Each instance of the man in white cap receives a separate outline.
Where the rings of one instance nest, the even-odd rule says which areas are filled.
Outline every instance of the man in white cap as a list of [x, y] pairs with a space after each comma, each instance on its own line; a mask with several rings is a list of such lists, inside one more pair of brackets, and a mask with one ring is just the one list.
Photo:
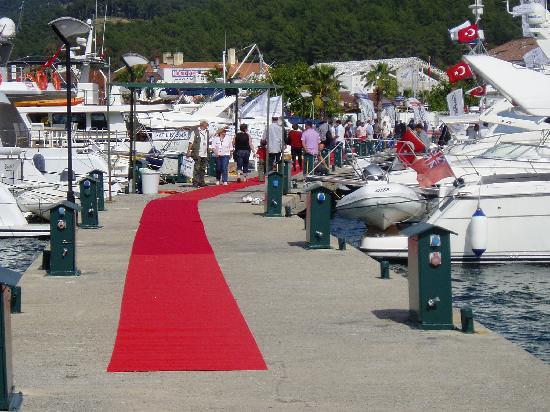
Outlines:
[[[282, 126], [278, 122], [278, 117], [272, 117], [272, 122], [266, 129], [262, 138], [267, 140], [267, 147], [269, 155], [267, 166], [267, 172], [271, 171], [274, 167], [281, 159], [281, 154], [284, 149], [283, 134], [283, 130]], [[267, 136], [268, 128], [269, 130], [269, 136]]]
[[205, 179], [204, 181], [205, 172], [208, 162], [209, 133], [208, 128], [208, 120], [201, 120], [199, 126], [193, 129], [192, 134], [187, 151], [187, 157], [191, 157], [194, 161], [193, 180], [193, 186], [198, 187], [206, 186]]

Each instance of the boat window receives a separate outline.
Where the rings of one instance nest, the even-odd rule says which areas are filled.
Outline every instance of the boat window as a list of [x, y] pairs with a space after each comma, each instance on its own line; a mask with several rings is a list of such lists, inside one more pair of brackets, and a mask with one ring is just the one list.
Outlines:
[[33, 123], [41, 123], [46, 124], [47, 121], [48, 123], [48, 115], [44, 113], [29, 113], [28, 116], [32, 124]]
[[104, 113], [91, 113], [91, 128], [94, 129], [103, 130], [107, 130], [107, 122], [106, 117]]
[[481, 158], [496, 159], [519, 160], [528, 160], [532, 161], [537, 160], [546, 160], [550, 159], [550, 148], [547, 146], [541, 146], [506, 143], [501, 143], [489, 149], [480, 156]]
[[[86, 117], [84, 113], [72, 113], [72, 122], [77, 124], [77, 130], [86, 130]], [[66, 126], [66, 113], [57, 113], [52, 115], [52, 122], [54, 126]]]

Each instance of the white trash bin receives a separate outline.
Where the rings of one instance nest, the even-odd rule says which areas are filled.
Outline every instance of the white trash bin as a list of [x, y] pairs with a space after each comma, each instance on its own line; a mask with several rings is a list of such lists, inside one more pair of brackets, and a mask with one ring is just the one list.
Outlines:
[[160, 172], [155, 171], [147, 168], [140, 168], [139, 171], [141, 175], [142, 185], [142, 194], [158, 194], [159, 185], [160, 177]]

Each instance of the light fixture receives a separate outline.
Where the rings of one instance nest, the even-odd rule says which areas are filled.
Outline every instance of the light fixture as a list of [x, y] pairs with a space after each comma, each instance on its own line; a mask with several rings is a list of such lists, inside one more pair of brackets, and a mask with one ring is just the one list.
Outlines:
[[[130, 126], [129, 159], [128, 179], [129, 181], [129, 193], [135, 193], [136, 189], [134, 166], [134, 140], [135, 142], [134, 133], [134, 126], [135, 100], [134, 95], [135, 91], [133, 87], [130, 87]], [[136, 53], [130, 52], [122, 55], [122, 60], [130, 75], [130, 82], [135, 83], [135, 73], [132, 67], [139, 65], [145, 65], [149, 63], [148, 59], [141, 55]]]
[[86, 34], [91, 30], [91, 26], [80, 20], [70, 17], [61, 17], [50, 22], [49, 25], [56, 34], [65, 45], [66, 59], [65, 58], [66, 80], [67, 87], [66, 96], [67, 118], [66, 117], [67, 129], [68, 166], [67, 164], [68, 174], [68, 179], [67, 200], [74, 203], [76, 198], [73, 191], [73, 178], [72, 155], [72, 115], [71, 102], [72, 98], [70, 49], [71, 45], [69, 38], [80, 34]]

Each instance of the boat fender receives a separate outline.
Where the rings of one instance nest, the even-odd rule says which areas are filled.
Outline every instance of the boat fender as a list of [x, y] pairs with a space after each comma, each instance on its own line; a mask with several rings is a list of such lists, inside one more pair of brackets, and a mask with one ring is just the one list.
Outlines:
[[60, 90], [61, 88], [61, 79], [60, 75], [56, 72], [55, 71], [52, 75], [52, 83], [54, 87], [56, 90]]
[[35, 79], [37, 84], [40, 89], [40, 90], [44, 90], [47, 88], [48, 82], [47, 76], [43, 71], [39, 70], [36, 73]]
[[479, 258], [486, 251], [488, 239], [488, 222], [487, 217], [481, 208], [477, 208], [473, 215], [471, 219], [470, 226], [470, 242], [472, 249], [473, 253]]

